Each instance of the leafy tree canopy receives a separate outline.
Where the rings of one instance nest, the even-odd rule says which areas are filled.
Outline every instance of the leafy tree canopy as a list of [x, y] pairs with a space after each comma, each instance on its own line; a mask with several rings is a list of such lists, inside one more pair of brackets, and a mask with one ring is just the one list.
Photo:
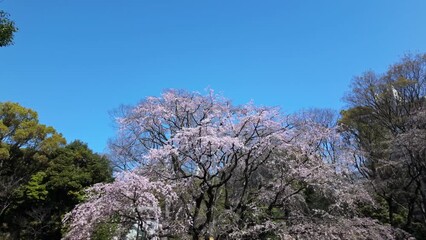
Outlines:
[[18, 30], [15, 26], [15, 22], [9, 19], [9, 14], [1, 10], [0, 11], [0, 47], [2, 47], [7, 46], [13, 44], [14, 33]]
[[0, 104], [0, 187], [0, 221], [1, 225], [0, 232], [0, 237], [9, 237], [13, 239], [61, 239], [61, 217], [84, 198], [84, 189], [98, 182], [110, 181], [112, 176], [111, 170], [108, 159], [92, 152], [87, 145], [79, 141], [75, 141], [67, 145], [65, 139], [51, 127], [39, 123], [37, 113], [30, 109], [25, 108], [16, 103], [6, 102]]
[[405, 229], [422, 239], [426, 237], [426, 173], [426, 160], [425, 155], [426, 137], [426, 54], [419, 54], [415, 55], [406, 55], [398, 63], [391, 65], [386, 73], [380, 74], [370, 71], [354, 78], [350, 91], [345, 98], [351, 107], [343, 112], [340, 123], [346, 135], [347, 139], [356, 150], [355, 156], [358, 170], [370, 183], [372, 187], [371, 192], [374, 192], [387, 215], [380, 215], [380, 220]]

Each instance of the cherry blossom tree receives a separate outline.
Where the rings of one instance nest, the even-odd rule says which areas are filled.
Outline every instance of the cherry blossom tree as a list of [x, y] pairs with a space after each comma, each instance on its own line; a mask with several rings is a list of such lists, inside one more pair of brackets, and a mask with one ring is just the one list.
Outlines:
[[[131, 176], [138, 181], [118, 179], [114, 184], [98, 185], [89, 190], [90, 194], [87, 202], [80, 205], [67, 217], [71, 230], [68, 235], [71, 240], [75, 235], [89, 237], [97, 223], [105, 220], [104, 215], [119, 221], [131, 220], [128, 224], [140, 224], [153, 218], [158, 219], [159, 226], [150, 237], [168, 236], [183, 239], [195, 239], [212, 237], [216, 239], [242, 239], [263, 238], [271, 236], [284, 238], [291, 235], [291, 226], [311, 225], [316, 221], [326, 221], [330, 224], [346, 219], [349, 227], [352, 218], [356, 217], [358, 204], [372, 204], [372, 200], [360, 182], [354, 182], [348, 174], [352, 163], [345, 161], [347, 154], [340, 145], [338, 132], [335, 127], [322, 125], [312, 120], [301, 121], [296, 118], [285, 116], [276, 108], [258, 107], [251, 103], [241, 106], [234, 106], [226, 99], [210, 91], [207, 96], [181, 91], [171, 90], [163, 93], [162, 97], [149, 97], [135, 107], [123, 107], [117, 119], [119, 130], [117, 137], [111, 141], [112, 156], [117, 156], [116, 163], [119, 169], [131, 169]], [[334, 151], [333, 156], [326, 155], [324, 140], [332, 141], [338, 151]], [[140, 209], [151, 209], [139, 217]], [[139, 227], [148, 232], [143, 224]]]
[[[197, 239], [201, 235], [216, 235], [224, 230], [217, 226], [230, 226], [234, 218], [244, 218], [251, 192], [250, 184], [257, 169], [272, 159], [273, 151], [289, 144], [291, 137], [288, 133], [288, 127], [281, 118], [277, 109], [267, 108], [258, 108], [251, 104], [241, 107], [233, 107], [229, 101], [216, 95], [212, 92], [207, 96], [202, 96], [198, 94], [174, 91], [168, 91], [160, 98], [149, 98], [118, 120], [121, 128], [120, 135], [112, 149], [128, 156], [133, 159], [139, 159], [139, 170], [145, 175], [155, 179], [161, 179], [175, 182], [178, 188], [186, 190], [180, 197], [182, 204], [192, 223], [190, 231], [192, 236]], [[223, 202], [220, 207], [225, 209], [218, 211], [218, 202]], [[236, 185], [242, 186], [237, 189], [228, 187]], [[227, 222], [216, 222], [220, 219]]]
[[125, 172], [119, 175], [115, 182], [106, 184], [100, 183], [95, 185], [87, 190], [88, 200], [82, 204], [78, 205], [74, 210], [65, 216], [64, 221], [70, 223], [68, 232], [64, 239], [89, 239], [96, 228], [96, 224], [105, 223], [118, 223], [118, 231], [114, 234], [121, 235], [125, 235], [136, 223], [137, 233], [142, 233], [151, 238], [158, 237], [159, 234], [164, 234], [174, 226], [162, 225], [164, 223], [173, 221], [162, 221], [163, 216], [160, 205], [165, 205], [169, 204], [176, 199], [176, 195], [173, 191], [170, 185], [160, 182], [152, 182], [140, 175], [133, 172]]

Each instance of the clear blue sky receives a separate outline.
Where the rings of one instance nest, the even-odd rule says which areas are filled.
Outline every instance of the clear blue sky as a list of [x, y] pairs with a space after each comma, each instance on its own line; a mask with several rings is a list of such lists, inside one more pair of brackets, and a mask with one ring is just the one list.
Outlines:
[[174, 0], [131, 1], [93, 0], [51, 0], [47, 1], [1, 0], [0, 8], [10, 13], [19, 28], [13, 47], [0, 48], [0, 101], [14, 101], [37, 111], [42, 123], [53, 126], [69, 140], [81, 139], [97, 152], [104, 152], [108, 138], [115, 135], [108, 112], [122, 104], [135, 104], [146, 96], [159, 95], [163, 89], [176, 88], [202, 92], [207, 86], [222, 93], [237, 104], [245, 103], [252, 99], [259, 105], [280, 106], [284, 111], [291, 112], [304, 108], [317, 107], [340, 109], [345, 105], [341, 100], [353, 76], [370, 69], [381, 72], [407, 52], [426, 52], [426, 0], [318, 0], [240, 1], [196, 0], [192, 1]]

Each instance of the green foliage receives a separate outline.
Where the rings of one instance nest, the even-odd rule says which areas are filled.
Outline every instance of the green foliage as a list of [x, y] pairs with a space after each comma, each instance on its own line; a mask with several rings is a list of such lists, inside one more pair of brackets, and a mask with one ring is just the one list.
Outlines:
[[377, 123], [376, 119], [373, 116], [373, 109], [363, 106], [358, 106], [353, 108], [346, 110], [341, 111], [341, 118], [338, 123], [342, 124], [347, 130], [355, 130], [358, 137], [363, 139], [372, 141], [379, 139], [383, 139], [383, 133], [384, 129], [381, 125]]
[[312, 188], [311, 186], [306, 188], [304, 192], [306, 200], [306, 203], [310, 210], [311, 209], [323, 210], [325, 211], [328, 209], [333, 202], [322, 193], [313, 187]]
[[79, 141], [75, 141], [62, 148], [58, 149], [54, 155], [50, 160], [46, 169], [33, 175], [32, 181], [25, 185], [26, 191], [23, 199], [25, 207], [31, 209], [48, 206], [50, 210], [50, 220], [37, 223], [37, 227], [43, 227], [50, 222], [50, 224], [42, 234], [40, 238], [52, 238], [52, 236], [60, 236], [61, 228], [61, 219], [63, 215], [69, 211], [84, 198], [84, 189], [96, 183], [108, 181], [112, 180], [112, 174], [108, 159], [92, 152], [87, 145]]
[[46, 189], [46, 184], [43, 184], [46, 174], [45, 172], [38, 172], [32, 176], [30, 181], [29, 181], [25, 187], [25, 195], [26, 195], [28, 199], [41, 200], [45, 200], [47, 196], [48, 192]]
[[[27, 157], [30, 155], [33, 156], [37, 153], [39, 156], [44, 155], [46, 156], [52, 153], [59, 147], [66, 143], [62, 135], [57, 133], [52, 127], [41, 124], [38, 121], [38, 116], [36, 112], [30, 109], [25, 108], [16, 103], [8, 102], [4, 103], [0, 103], [0, 139], [2, 148], [6, 149], [9, 151], [19, 151]], [[15, 153], [14, 153], [14, 155], [20, 155]]]
[[384, 223], [389, 223], [389, 213], [385, 202], [384, 199], [377, 196], [375, 200], [377, 204], [375, 206], [369, 205], [360, 205], [358, 210], [365, 216], [368, 216], [378, 220]]
[[25, 108], [16, 103], [0, 103], [0, 184], [5, 187], [0, 189], [0, 236], [8, 234], [15, 239], [61, 239], [61, 219], [65, 213], [69, 211], [84, 198], [84, 189], [96, 183], [112, 180], [112, 172], [107, 158], [94, 153], [89, 149], [87, 145], [79, 141], [75, 141], [67, 145], [65, 139], [52, 128], [39, 123], [37, 113], [30, 109]]
[[0, 103], [0, 183], [2, 187], [0, 190], [0, 214], [1, 232], [8, 232], [12, 234], [13, 238], [20, 238], [20, 229], [19, 225], [27, 223], [25, 208], [26, 201], [40, 201], [47, 198], [47, 191], [46, 186], [43, 182], [46, 176], [42, 171], [48, 166], [48, 161], [54, 154], [59, 149], [66, 143], [64, 138], [51, 127], [39, 123], [37, 113], [30, 109], [25, 108], [16, 103], [8, 102]]
[[93, 234], [92, 239], [95, 240], [106, 240], [113, 239], [116, 235], [118, 224], [110, 223], [99, 223], [96, 228]]
[[8, 18], [9, 14], [1, 10], [0, 11], [0, 47], [7, 46], [13, 44], [13, 40], [14, 34], [18, 30], [15, 26], [15, 23]]
[[112, 181], [112, 172], [107, 158], [94, 153], [89, 149], [87, 145], [79, 141], [74, 141], [64, 148], [59, 150], [57, 156], [53, 158], [50, 165], [46, 171], [48, 176], [46, 184], [50, 192], [54, 192], [68, 196], [69, 200], [75, 203], [79, 202], [84, 197], [83, 192], [84, 188], [85, 188], [99, 182]]

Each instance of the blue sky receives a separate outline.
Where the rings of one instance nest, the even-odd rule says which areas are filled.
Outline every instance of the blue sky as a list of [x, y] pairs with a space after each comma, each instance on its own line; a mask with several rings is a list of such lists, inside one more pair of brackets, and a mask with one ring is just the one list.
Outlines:
[[208, 87], [220, 92], [237, 104], [245, 103], [253, 99], [256, 104], [281, 107], [285, 112], [293, 112], [303, 108], [315, 107], [340, 109], [345, 106], [341, 99], [348, 87], [352, 77], [370, 69], [381, 72], [407, 52], [417, 53], [426, 52], [426, 0], [341, 0], [219, 1], [154, 0], [150, 1], [72, 0], [29, 1], [17, 0], [1, 0], [0, 8], [10, 13], [19, 28], [13, 47], [0, 48], [0, 101], [14, 101], [37, 111], [41, 122], [53, 126], [69, 140], [81, 139], [97, 152], [104, 152], [108, 138], [114, 137], [114, 130], [108, 112], [123, 104], [134, 104], [148, 96], [158, 96], [164, 89], [175, 88], [202, 92]]

